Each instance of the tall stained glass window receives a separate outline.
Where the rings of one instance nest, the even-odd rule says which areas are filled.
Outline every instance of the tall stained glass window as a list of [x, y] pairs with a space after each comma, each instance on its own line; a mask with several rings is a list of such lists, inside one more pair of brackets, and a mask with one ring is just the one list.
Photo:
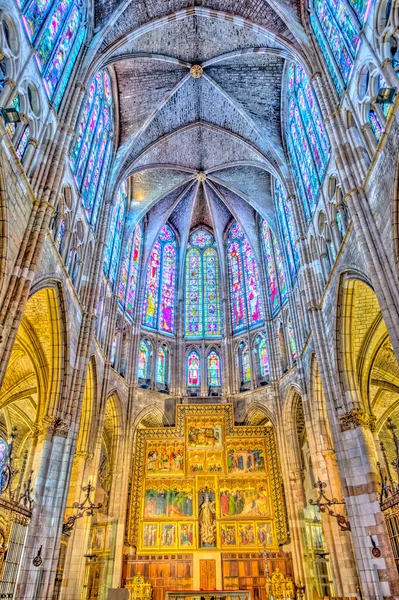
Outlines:
[[200, 358], [198, 352], [192, 350], [189, 354], [187, 358], [187, 383], [189, 387], [196, 387], [200, 386]]
[[146, 277], [146, 283], [142, 319], [142, 324], [146, 327], [166, 333], [173, 334], [175, 323], [176, 282], [177, 264], [177, 243], [175, 234], [169, 226], [165, 225], [162, 229], [154, 245], [150, 257]]
[[288, 334], [290, 346], [291, 353], [293, 361], [296, 361], [297, 357], [297, 353], [295, 339], [293, 330], [292, 326], [290, 322], [288, 322]]
[[296, 241], [295, 230], [292, 212], [285, 192], [279, 180], [275, 178], [274, 183], [274, 194], [281, 231], [283, 236], [284, 246], [292, 280], [293, 281], [299, 268], [299, 254]]
[[266, 267], [270, 308], [272, 317], [276, 313], [287, 300], [287, 289], [281, 253], [278, 243], [267, 222], [263, 219], [260, 224], [261, 230], [262, 244], [264, 259]]
[[269, 375], [269, 361], [267, 348], [265, 339], [261, 337], [258, 341], [258, 345], [257, 349], [258, 351], [259, 369], [260, 377], [265, 377]]
[[138, 370], [138, 379], [149, 379], [149, 369], [150, 353], [150, 349], [148, 344], [145, 340], [141, 340], [139, 351]]
[[291, 64], [288, 70], [288, 92], [289, 96], [287, 138], [287, 145], [293, 170], [296, 178], [307, 220], [310, 220], [316, 206], [320, 186], [323, 180], [329, 157], [329, 144], [316, 98], [304, 69], [300, 65]]
[[104, 267], [105, 276], [107, 276], [111, 286], [113, 286], [115, 281], [119, 260], [120, 250], [122, 238], [125, 215], [127, 194], [126, 191], [126, 183], [124, 182], [119, 188], [113, 208], [105, 252]]
[[111, 134], [112, 130], [112, 118], [111, 114], [112, 96], [110, 80], [107, 71], [104, 70], [96, 74], [91, 83], [87, 95], [82, 104], [77, 130], [77, 135], [70, 154], [70, 161], [77, 185], [81, 193], [82, 201], [88, 220], [95, 226], [111, 158], [112, 148]]
[[371, 4], [371, 0], [324, 0], [312, 0], [311, 5], [312, 12], [310, 18], [312, 28], [338, 92], [340, 95], [349, 81], [357, 52], [360, 45], [360, 31], [367, 17], [368, 11]]
[[159, 346], [157, 355], [156, 374], [156, 382], [161, 385], [165, 385], [167, 382], [167, 350], [166, 346]]
[[125, 248], [121, 270], [118, 299], [120, 303], [126, 310], [130, 316], [134, 317], [134, 309], [140, 268], [142, 241], [143, 236], [141, 226], [139, 223], [131, 233]]
[[49, 98], [54, 102], [57, 109], [60, 103], [68, 81], [85, 37], [85, 30], [83, 26], [83, 2], [76, 0], [20, 0], [19, 4], [22, 11], [22, 19], [28, 36], [37, 51], [36, 60], [42, 75], [45, 88]]
[[219, 285], [219, 265], [218, 256], [213, 235], [204, 230], [194, 232], [191, 236], [186, 256], [185, 310], [185, 336], [190, 337], [217, 337], [221, 335], [220, 296]]
[[208, 386], [221, 386], [221, 363], [219, 355], [214, 349], [208, 354], [207, 363], [207, 374]]
[[251, 380], [251, 369], [250, 360], [249, 349], [247, 344], [240, 344], [240, 360], [241, 380], [243, 384]]
[[239, 223], [235, 222], [230, 229], [227, 241], [227, 256], [229, 280], [231, 316], [233, 333], [238, 333], [248, 328], [254, 327], [262, 323], [264, 318], [264, 313], [262, 297], [260, 287], [258, 270], [251, 247]]

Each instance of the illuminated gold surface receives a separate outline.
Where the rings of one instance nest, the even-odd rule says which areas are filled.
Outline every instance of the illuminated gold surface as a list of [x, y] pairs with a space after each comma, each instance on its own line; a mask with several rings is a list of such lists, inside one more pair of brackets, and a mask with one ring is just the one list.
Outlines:
[[265, 544], [271, 550], [276, 549], [286, 538], [286, 526], [273, 430], [270, 425], [237, 427], [233, 426], [233, 410], [231, 405], [179, 405], [177, 409], [176, 428], [152, 428], [139, 430], [136, 443], [135, 465], [129, 521], [129, 542], [137, 547], [138, 552], [156, 551], [162, 553], [178, 550], [182, 551], [253, 550], [263, 549]]

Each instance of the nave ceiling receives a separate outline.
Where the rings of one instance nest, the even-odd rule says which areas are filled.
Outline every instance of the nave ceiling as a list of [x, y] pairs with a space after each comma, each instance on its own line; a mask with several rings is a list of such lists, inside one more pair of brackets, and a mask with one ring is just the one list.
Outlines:
[[[250, 238], [254, 209], [274, 227], [275, 221], [271, 175], [289, 179], [284, 144], [285, 84], [287, 64], [293, 59], [304, 63], [311, 54], [302, 24], [301, 3], [251, 0], [244, 1], [180, 2], [95, 2], [94, 9], [95, 35], [86, 60], [89, 73], [107, 65], [115, 81], [117, 121], [116, 134], [118, 150], [113, 176], [113, 186], [131, 176], [132, 186], [131, 222], [136, 222], [147, 213], [151, 224], [155, 203], [166, 207], [182, 238], [189, 238], [184, 228], [204, 224], [212, 227], [225, 227], [235, 218], [243, 218], [245, 211], [252, 216], [250, 223], [244, 224]], [[206, 173], [206, 182], [196, 183], [197, 173]], [[191, 76], [195, 65], [201, 65], [200, 77]], [[196, 209], [186, 207], [189, 196]], [[148, 238], [155, 239], [158, 228]], [[155, 214], [166, 213], [157, 209]]]

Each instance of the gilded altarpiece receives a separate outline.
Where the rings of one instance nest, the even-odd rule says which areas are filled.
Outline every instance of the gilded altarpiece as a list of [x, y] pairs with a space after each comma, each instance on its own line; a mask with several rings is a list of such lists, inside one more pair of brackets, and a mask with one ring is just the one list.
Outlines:
[[138, 431], [137, 436], [127, 543], [137, 548], [137, 554], [202, 553], [205, 560], [207, 552], [264, 551], [276, 551], [286, 540], [286, 522], [279, 465], [272, 426], [234, 426], [232, 405], [181, 405], [177, 406], [176, 427], [143, 429]]

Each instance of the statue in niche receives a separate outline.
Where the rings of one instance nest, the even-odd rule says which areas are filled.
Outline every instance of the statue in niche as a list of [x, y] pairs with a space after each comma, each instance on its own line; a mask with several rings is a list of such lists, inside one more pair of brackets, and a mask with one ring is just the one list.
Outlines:
[[199, 539], [201, 548], [216, 548], [216, 514], [215, 493], [207, 489], [199, 492]]

